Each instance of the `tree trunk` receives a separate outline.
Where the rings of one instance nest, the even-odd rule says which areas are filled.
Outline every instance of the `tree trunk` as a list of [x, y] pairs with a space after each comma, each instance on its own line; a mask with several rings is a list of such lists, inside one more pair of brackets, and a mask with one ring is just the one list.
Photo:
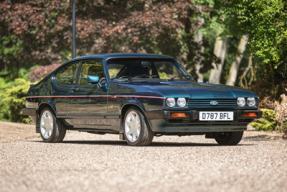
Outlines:
[[[198, 82], [203, 82], [203, 75], [200, 71], [200, 70], [203, 66], [202, 62], [203, 58], [202, 53], [203, 55], [204, 49], [204, 47], [202, 45], [203, 38], [203, 34], [199, 32], [198, 31], [195, 35], [194, 40], [197, 44], [199, 48], [198, 52], [197, 50], [196, 52], [196, 56], [197, 60], [195, 64], [195, 72], [198, 78]], [[203, 25], [204, 21], [204, 19], [200, 17], [198, 17], [198, 20], [201, 25]]]
[[244, 35], [241, 38], [238, 48], [238, 53], [240, 53], [236, 56], [234, 61], [233, 62], [229, 72], [229, 76], [227, 80], [226, 85], [229, 85], [234, 86], [237, 77], [238, 71], [241, 61], [243, 57], [243, 52], [245, 51], [247, 43], [248, 43], [248, 36]]
[[228, 46], [228, 38], [225, 38], [223, 39], [217, 36], [214, 48], [214, 53], [220, 60], [220, 64], [215, 64], [213, 61], [212, 65], [214, 68], [215, 69], [211, 69], [211, 72], [209, 78], [209, 83], [218, 84], [220, 83], [220, 79], [225, 58]]

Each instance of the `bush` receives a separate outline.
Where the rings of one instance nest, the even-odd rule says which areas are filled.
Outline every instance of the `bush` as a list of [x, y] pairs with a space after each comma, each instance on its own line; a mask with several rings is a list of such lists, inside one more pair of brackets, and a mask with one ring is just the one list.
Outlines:
[[275, 104], [275, 112], [277, 113], [276, 120], [278, 123], [278, 129], [283, 131], [286, 137], [287, 137], [287, 96], [284, 94], [282, 94], [281, 96], [280, 94], [281, 102], [276, 101]]
[[30, 79], [29, 77], [30, 82], [40, 81], [43, 78], [49, 74], [61, 65], [62, 64], [50, 64], [52, 65], [40, 66], [36, 68], [30, 72]]
[[266, 97], [263, 103], [271, 109], [260, 109], [263, 113], [263, 118], [255, 120], [255, 122], [252, 122], [251, 125], [252, 126], [259, 130], [267, 131], [270, 130], [270, 131], [275, 130], [283, 131], [284, 135], [285, 136], [282, 136], [287, 138], [287, 95], [283, 94], [279, 96], [281, 100], [280, 102], [278, 101], [272, 102]]
[[15, 79], [15, 85], [14, 87], [5, 89], [5, 92], [1, 94], [0, 95], [2, 98], [2, 105], [6, 107], [8, 109], [4, 111], [1, 112], [5, 113], [2, 115], [8, 120], [15, 122], [24, 122], [26, 123], [30, 121], [22, 115], [22, 110], [25, 106], [25, 100], [26, 102], [25, 95], [26, 97], [28, 91], [31, 84], [31, 83], [25, 80], [26, 79], [17, 78], [19, 79]]
[[275, 119], [277, 115], [273, 110], [267, 109], [261, 109], [261, 110], [263, 113], [263, 118], [257, 119], [253, 123], [252, 121], [251, 126], [257, 129], [257, 130], [264, 131], [271, 131], [275, 130], [278, 123], [275, 120]]

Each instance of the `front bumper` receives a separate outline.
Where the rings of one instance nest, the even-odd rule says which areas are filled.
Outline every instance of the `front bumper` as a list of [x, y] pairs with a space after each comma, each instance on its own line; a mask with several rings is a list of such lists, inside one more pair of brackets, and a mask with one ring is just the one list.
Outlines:
[[[255, 119], [262, 117], [262, 112], [259, 110], [234, 110], [234, 121], [199, 121], [199, 111], [195, 110], [183, 111], [169, 111], [165, 110], [161, 111], [146, 112], [146, 116], [153, 132], [165, 134], [166, 133], [172, 134], [189, 133], [203, 133], [221, 132], [244, 131], [247, 129], [247, 125]], [[172, 117], [172, 113], [186, 113], [186, 117]], [[245, 117], [243, 113], [256, 113], [256, 117]]]
[[[161, 111], [150, 111], [145, 113], [146, 116], [148, 120], [158, 119], [173, 120], [184, 120], [185, 122], [188, 121], [195, 121], [199, 119], [199, 114], [199, 110], [180, 111], [172, 111], [165, 110]], [[234, 114], [234, 120], [232, 121], [245, 120], [250, 120], [257, 119], [262, 117], [262, 111], [258, 110], [233, 110]], [[184, 117], [172, 117], [172, 113], [184, 113], [187, 115]], [[244, 113], [255, 113], [256, 115], [256, 117], [246, 117], [245, 118]], [[200, 110], [200, 111], [204, 111], [205, 110]], [[215, 110], [218, 111], [222, 111], [220, 110]], [[227, 111], [232, 111], [230, 110], [229, 110]]]

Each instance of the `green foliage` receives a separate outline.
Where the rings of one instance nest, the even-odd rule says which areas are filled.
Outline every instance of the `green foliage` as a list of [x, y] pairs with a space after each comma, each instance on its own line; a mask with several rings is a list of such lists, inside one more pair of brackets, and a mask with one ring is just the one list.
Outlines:
[[275, 130], [276, 127], [278, 123], [275, 119], [277, 115], [273, 110], [267, 109], [261, 109], [261, 110], [263, 113], [263, 118], [257, 119], [256, 121], [251, 123], [251, 126], [257, 129], [257, 130], [264, 131], [271, 131]]
[[[5, 92], [1, 93], [0, 96], [2, 98], [0, 103], [1, 109], [2, 118], [4, 118], [14, 122], [27, 122], [27, 121], [23, 116], [21, 111], [25, 106], [25, 97], [29, 89], [31, 83], [23, 79], [17, 78], [19, 79], [15, 79], [15, 83], [13, 87], [5, 89]], [[0, 80], [3, 81], [3, 80], [4, 79]]]
[[283, 87], [276, 88], [276, 85], [281, 84], [287, 84], [287, 39], [287, 24], [286, 20], [287, 14], [287, 0], [246, 0], [230, 1], [218, 0], [219, 4], [221, 5], [221, 9], [223, 13], [220, 20], [226, 27], [225, 34], [231, 34], [236, 36], [240, 36], [244, 34], [247, 34], [249, 38], [248, 48], [255, 58], [257, 66], [256, 74], [258, 78], [265, 80], [263, 81], [272, 85], [267, 88], [274, 90], [270, 96], [278, 99], [279, 95], [283, 93]]
[[268, 109], [261, 109], [261, 110], [263, 114], [262, 113], [263, 118], [264, 118], [269, 121], [274, 121], [274, 119], [275, 119], [277, 114], [272, 110]]

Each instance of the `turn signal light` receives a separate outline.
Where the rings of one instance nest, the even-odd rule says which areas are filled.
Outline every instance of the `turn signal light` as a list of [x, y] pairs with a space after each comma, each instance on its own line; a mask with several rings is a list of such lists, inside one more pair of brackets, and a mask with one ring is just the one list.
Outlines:
[[186, 114], [184, 113], [172, 113], [172, 117], [186, 117]]
[[244, 113], [244, 117], [256, 117], [257, 116], [256, 113]]

